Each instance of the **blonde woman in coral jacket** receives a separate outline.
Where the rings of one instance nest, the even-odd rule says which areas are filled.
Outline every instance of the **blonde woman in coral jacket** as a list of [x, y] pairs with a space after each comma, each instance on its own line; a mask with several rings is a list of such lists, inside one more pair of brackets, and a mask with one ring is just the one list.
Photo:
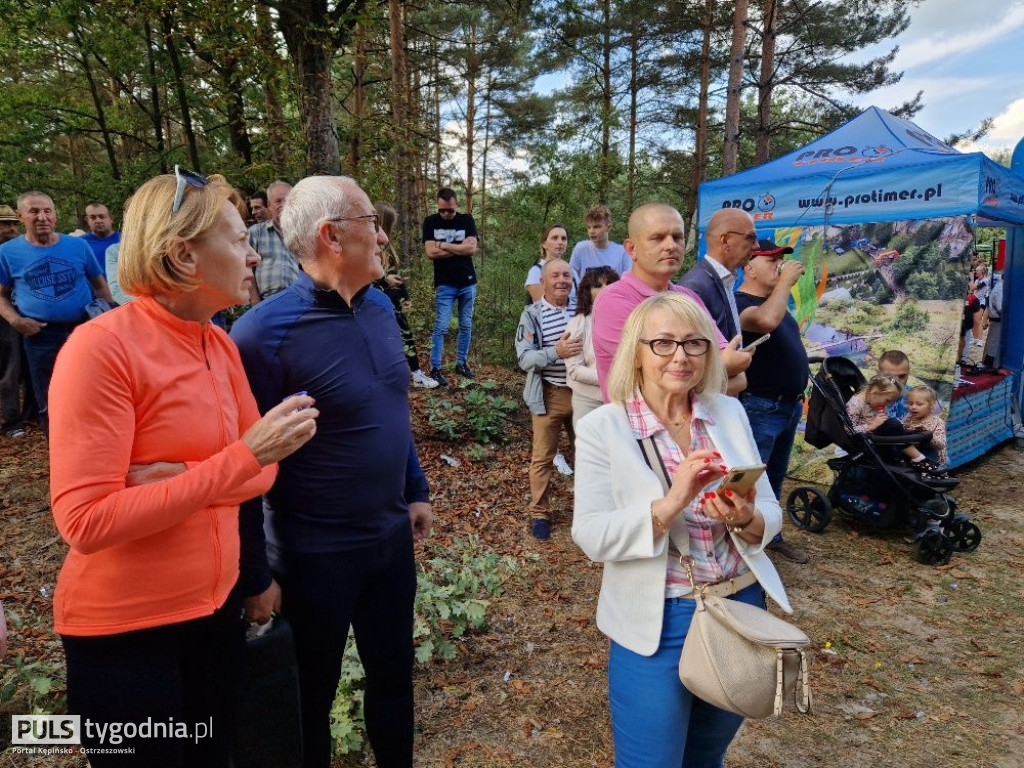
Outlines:
[[[209, 321], [217, 311], [246, 301], [258, 256], [248, 245], [247, 230], [235, 205], [243, 201], [224, 181], [177, 170], [140, 187], [126, 217], [119, 261], [120, 283], [137, 300], [108, 312], [74, 330], [57, 359], [50, 391], [51, 415], [50, 444], [52, 509], [58, 529], [70, 547], [54, 594], [54, 625], [65, 646], [69, 710], [93, 724], [82, 733], [92, 766], [192, 767], [228, 765], [244, 643], [239, 577], [239, 503], [267, 492], [276, 477], [276, 463], [313, 437], [317, 412], [310, 397], [292, 397], [260, 418], [236, 348], [226, 334]], [[162, 725], [147, 738], [126, 738], [106, 755], [102, 733], [133, 736], [146, 721]], [[183, 739], [170, 724], [200, 727], [207, 731], [203, 738]]]

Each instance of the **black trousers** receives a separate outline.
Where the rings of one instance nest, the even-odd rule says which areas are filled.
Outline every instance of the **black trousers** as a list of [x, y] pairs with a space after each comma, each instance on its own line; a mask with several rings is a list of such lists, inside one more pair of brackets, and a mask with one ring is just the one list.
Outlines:
[[329, 768], [331, 761], [330, 713], [339, 682], [342, 658], [350, 626], [354, 629], [356, 644], [366, 675], [364, 710], [367, 732], [378, 768], [411, 768], [413, 749], [413, 605], [417, 581], [410, 524], [400, 524], [388, 538], [359, 549], [321, 554], [281, 553], [277, 577], [282, 590], [282, 612], [288, 617], [293, 629], [299, 673], [303, 726], [304, 764], [306, 768]]
[[[234, 717], [240, 692], [245, 642], [240, 599], [233, 592], [224, 605], [210, 616], [164, 626], [104, 636], [62, 636], [67, 664], [68, 712], [83, 716], [82, 744], [89, 750], [134, 748], [134, 754], [89, 752], [88, 757], [92, 768], [137, 766], [141, 768], [225, 768], [229, 765], [234, 729]], [[133, 736], [149, 722], [150, 733], [157, 732], [167, 723], [160, 738], [122, 738], [131, 729]], [[189, 736], [175, 735], [174, 728], [187, 727]], [[86, 719], [94, 725], [87, 729]]]

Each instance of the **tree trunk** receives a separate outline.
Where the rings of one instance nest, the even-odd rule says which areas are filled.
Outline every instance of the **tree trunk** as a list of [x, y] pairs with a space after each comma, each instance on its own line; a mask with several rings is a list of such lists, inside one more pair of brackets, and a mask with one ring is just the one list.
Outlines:
[[85, 49], [80, 29], [76, 27], [73, 31], [79, 58], [79, 64], [81, 65], [89, 86], [90, 92], [97, 115], [97, 121], [111, 170], [111, 175], [114, 180], [120, 180], [120, 173], [112, 136], [108, 128], [103, 100], [89, 62], [90, 55]]
[[770, 154], [771, 120], [771, 98], [774, 79], [776, 36], [776, 24], [779, 0], [764, 0], [762, 46], [760, 74], [758, 84], [758, 127], [756, 141], [756, 163], [761, 164], [768, 161]]
[[197, 172], [201, 172], [201, 165], [187, 97], [185, 90], [183, 74], [176, 44], [173, 37], [173, 23], [169, 12], [164, 12], [161, 17], [164, 40], [174, 76], [175, 89], [181, 114], [182, 123], [192, 167]]
[[161, 108], [156, 70], [156, 58], [155, 54], [152, 29], [148, 19], [144, 19], [144, 31], [146, 42], [150, 84], [151, 111], [150, 116], [152, 122], [161, 173], [166, 174], [168, 170], [166, 159], [166, 149], [162, 127]]
[[629, 40], [630, 50], [629, 123], [627, 181], [627, 210], [632, 211], [635, 206], [636, 166], [636, 144], [638, 121], [638, 96], [639, 40], [635, 18], [630, 23], [630, 36]]
[[611, 176], [610, 164], [611, 144], [611, 125], [613, 109], [613, 99], [611, 57], [612, 53], [611, 5], [610, 0], [603, 0], [602, 11], [602, 89], [601, 122], [602, 126], [599, 174], [599, 187], [597, 191], [598, 201], [602, 204], [607, 204], [610, 192]]
[[[486, 205], [487, 171], [492, 111], [493, 85], [493, 79], [489, 74], [485, 98], [486, 106], [484, 121], [484, 132], [480, 193], [480, 216], [477, 225], [478, 234], [481, 243], [486, 243]], [[481, 249], [480, 253], [481, 259], [486, 255], [486, 249]]]
[[706, 169], [708, 126], [708, 104], [710, 85], [710, 70], [711, 40], [716, 0], [705, 0], [705, 13], [702, 21], [703, 35], [700, 74], [700, 85], [694, 155], [693, 182], [688, 201], [688, 211], [696, 212], [699, 186], [705, 179]]
[[398, 254], [407, 261], [413, 252], [413, 223], [412, 216], [415, 209], [415, 181], [412, 163], [409, 85], [406, 61], [404, 7], [403, 0], [388, 0], [391, 64], [393, 133], [395, 145], [395, 176], [396, 206], [398, 217], [397, 225], [402, 239]]
[[432, 100], [432, 111], [433, 127], [435, 132], [434, 143], [434, 159], [436, 187], [444, 186], [442, 171], [442, 144], [440, 98], [441, 80], [440, 65], [436, 42], [432, 41], [431, 48], [432, 74], [433, 83]]
[[274, 44], [273, 25], [268, 7], [261, 2], [254, 3], [257, 21], [257, 42], [268, 63], [265, 71], [260, 78], [262, 86], [266, 115], [266, 130], [270, 161], [276, 177], [284, 176], [287, 162], [286, 143], [286, 135], [283, 109], [278, 95], [279, 79], [278, 74], [281, 63]]
[[479, 64], [477, 53], [476, 24], [471, 22], [469, 33], [466, 79], [467, 96], [466, 119], [466, 193], [465, 208], [466, 212], [471, 214], [473, 209], [475, 148], [476, 134], [476, 103], [479, 73]]
[[246, 167], [252, 166], [252, 144], [247, 125], [243, 95], [245, 79], [240, 71], [237, 58], [230, 58], [224, 57], [224, 65], [220, 67], [226, 88], [226, 107], [230, 140], [232, 147], [241, 158]]
[[366, 67], [365, 54], [366, 38], [364, 26], [360, 24], [356, 26], [355, 39], [355, 51], [353, 65], [353, 128], [349, 151], [349, 172], [356, 180], [360, 180], [361, 142], [362, 133], [365, 116], [365, 81]]
[[331, 70], [339, 36], [327, 18], [309, 18], [310, 11], [302, 2], [280, 2], [278, 8], [278, 25], [286, 44], [296, 72], [299, 88], [299, 107], [303, 128], [303, 135], [306, 147], [305, 175], [339, 175], [341, 171], [340, 151], [333, 110]]
[[723, 150], [723, 177], [734, 174], [737, 169], [739, 146], [739, 125], [744, 56], [746, 41], [746, 24], [748, 16], [748, 0], [735, 0], [725, 116], [725, 138]]

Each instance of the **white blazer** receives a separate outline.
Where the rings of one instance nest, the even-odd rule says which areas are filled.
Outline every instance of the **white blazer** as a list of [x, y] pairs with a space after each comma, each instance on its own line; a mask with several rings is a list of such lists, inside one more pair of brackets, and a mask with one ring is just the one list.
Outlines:
[[[597, 625], [602, 632], [621, 645], [641, 655], [651, 656], [659, 647], [663, 619], [669, 536], [661, 536], [655, 542], [650, 505], [665, 494], [660, 480], [648, 466], [629, 424], [624, 405], [613, 403], [602, 406], [579, 421], [576, 434], [575, 503], [571, 536], [591, 560], [605, 563], [597, 612]], [[736, 398], [704, 394], [699, 398], [715, 422], [706, 424], [710, 435], [726, 466], [736, 467], [761, 463], [746, 413]], [[787, 613], [792, 613], [781, 579], [763, 549], [781, 529], [783, 515], [766, 476], [762, 475], [757, 482], [755, 505], [766, 521], [762, 541], [754, 545], [731, 533], [734, 545], [769, 596]], [[677, 538], [687, 533], [683, 514], [673, 520], [673, 533]]]

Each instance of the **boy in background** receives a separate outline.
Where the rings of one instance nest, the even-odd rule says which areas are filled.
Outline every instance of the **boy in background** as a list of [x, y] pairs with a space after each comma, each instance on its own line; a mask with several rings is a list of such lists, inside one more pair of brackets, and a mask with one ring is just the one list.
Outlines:
[[589, 239], [576, 243], [569, 261], [577, 286], [589, 269], [605, 266], [611, 267], [621, 276], [632, 269], [632, 261], [621, 244], [610, 241], [609, 237], [612, 226], [612, 221], [609, 209], [603, 205], [596, 205], [589, 210], [584, 220]]

